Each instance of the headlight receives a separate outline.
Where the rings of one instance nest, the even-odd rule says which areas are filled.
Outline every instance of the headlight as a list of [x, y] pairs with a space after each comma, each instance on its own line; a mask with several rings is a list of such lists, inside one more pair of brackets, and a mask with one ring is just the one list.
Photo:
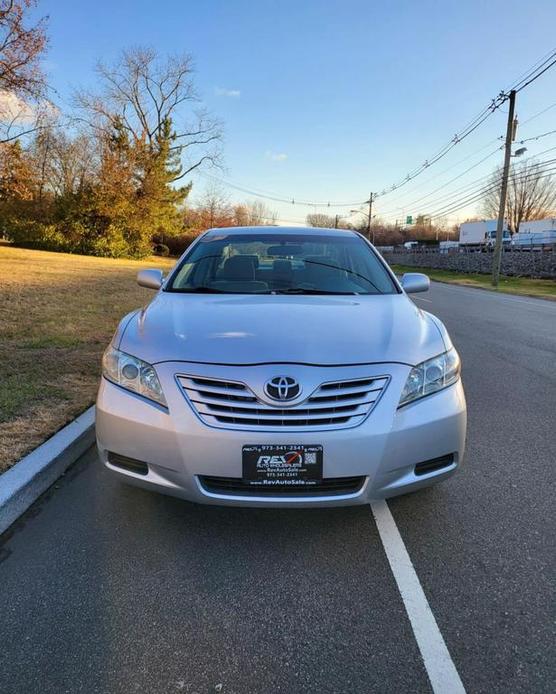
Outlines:
[[102, 361], [102, 373], [106, 379], [127, 389], [167, 407], [167, 405], [160, 382], [153, 366], [135, 357], [109, 346], [104, 353]]
[[411, 370], [401, 395], [398, 407], [440, 390], [456, 382], [460, 375], [460, 357], [454, 348], [438, 356], [424, 362], [416, 366]]

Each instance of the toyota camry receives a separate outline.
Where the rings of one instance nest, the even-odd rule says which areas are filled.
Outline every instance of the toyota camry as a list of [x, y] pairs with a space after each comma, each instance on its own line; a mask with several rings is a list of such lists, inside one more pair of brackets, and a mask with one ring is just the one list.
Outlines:
[[137, 278], [140, 285], [157, 291], [149, 305], [124, 317], [103, 357], [96, 421], [99, 454], [108, 469], [128, 482], [200, 503], [259, 506], [350, 506], [415, 490], [448, 479], [462, 463], [466, 429], [466, 404], [460, 376], [460, 359], [441, 320], [417, 306], [408, 295], [429, 289], [427, 276], [411, 272], [398, 279], [372, 245], [357, 232], [311, 228], [249, 227], [211, 229], [189, 247], [166, 278], [160, 270], [141, 270]]

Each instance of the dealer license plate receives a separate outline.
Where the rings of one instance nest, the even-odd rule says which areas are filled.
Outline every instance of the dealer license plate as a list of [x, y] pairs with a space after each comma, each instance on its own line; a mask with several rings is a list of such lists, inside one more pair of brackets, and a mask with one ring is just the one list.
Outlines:
[[243, 482], [249, 486], [284, 487], [314, 486], [322, 480], [323, 456], [323, 445], [291, 445], [245, 445], [242, 450]]

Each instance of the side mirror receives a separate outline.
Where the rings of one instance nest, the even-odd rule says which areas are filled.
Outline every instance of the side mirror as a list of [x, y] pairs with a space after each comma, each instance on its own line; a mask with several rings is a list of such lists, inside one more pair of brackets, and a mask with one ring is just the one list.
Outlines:
[[427, 275], [420, 273], [405, 273], [401, 279], [401, 283], [402, 287], [407, 294], [416, 293], [428, 291], [430, 287], [430, 280]]
[[137, 275], [137, 282], [140, 286], [145, 287], [151, 289], [158, 290], [162, 286], [163, 280], [163, 272], [158, 269], [145, 269], [139, 271]]

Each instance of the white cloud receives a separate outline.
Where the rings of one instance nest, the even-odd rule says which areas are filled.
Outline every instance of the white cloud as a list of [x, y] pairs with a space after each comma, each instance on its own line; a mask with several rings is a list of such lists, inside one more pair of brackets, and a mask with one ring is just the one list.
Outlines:
[[44, 101], [32, 104], [27, 103], [15, 94], [6, 90], [0, 90], [0, 122], [5, 123], [9, 123], [14, 126], [18, 126], [25, 127], [41, 119], [48, 118], [56, 118], [59, 114], [57, 107], [48, 101]]
[[27, 104], [16, 95], [5, 90], [0, 90], [0, 120], [5, 121], [14, 121], [18, 123], [28, 123], [33, 122], [36, 116], [36, 110]]
[[285, 161], [288, 157], [289, 156], [285, 153], [278, 153], [269, 150], [265, 152], [265, 157], [273, 161]]
[[241, 94], [240, 90], [236, 89], [231, 89], [216, 87], [214, 91], [216, 96], [221, 96], [235, 98], [239, 98]]

